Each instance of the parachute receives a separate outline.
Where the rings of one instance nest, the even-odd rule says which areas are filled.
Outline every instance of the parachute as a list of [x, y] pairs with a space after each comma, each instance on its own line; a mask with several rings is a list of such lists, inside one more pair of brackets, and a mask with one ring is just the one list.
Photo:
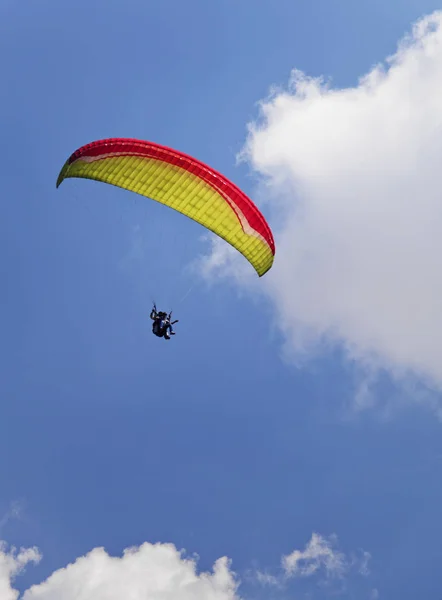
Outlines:
[[67, 178], [85, 178], [110, 184], [134, 192], [168, 206], [192, 219], [221, 237], [239, 251], [252, 265], [260, 277], [272, 267], [275, 253], [274, 239], [270, 227], [254, 203], [234, 184], [222, 175], [196, 159], [176, 150], [151, 142], [125, 138], [112, 138], [92, 142], [76, 150], [68, 159], [60, 171], [56, 188]]

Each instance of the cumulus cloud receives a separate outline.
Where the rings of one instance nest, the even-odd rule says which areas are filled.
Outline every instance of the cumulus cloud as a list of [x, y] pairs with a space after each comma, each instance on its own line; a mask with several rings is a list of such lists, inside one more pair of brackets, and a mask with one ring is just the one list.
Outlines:
[[22, 549], [18, 551], [14, 548], [8, 549], [5, 542], [0, 541], [0, 596], [1, 600], [17, 600], [19, 595], [17, 591], [12, 588], [12, 583], [16, 576], [20, 574], [25, 568], [29, 562], [38, 563], [41, 558], [40, 554], [36, 548]]
[[[239, 600], [237, 593], [238, 583], [227, 558], [223, 557], [216, 561], [211, 572], [197, 573], [197, 558], [187, 558], [171, 544], [155, 544], [145, 543], [138, 547], [127, 549], [121, 557], [110, 556], [103, 548], [96, 548], [66, 567], [56, 571], [45, 581], [31, 587], [21, 596], [21, 600], [120, 600], [124, 599], [137, 600], [229, 600]], [[42, 557], [36, 548], [22, 549], [18, 552], [13, 548], [8, 551], [5, 543], [0, 543], [0, 600], [18, 600], [19, 594], [10, 584], [29, 562], [37, 563]]]
[[184, 558], [180, 552], [171, 544], [146, 544], [126, 550], [122, 557], [112, 557], [102, 548], [97, 548], [68, 566], [55, 572], [43, 583], [33, 586], [23, 594], [23, 600], [120, 600], [125, 597], [134, 600], [155, 600], [160, 597], [164, 600], [236, 600], [237, 583], [226, 558], [222, 558], [215, 562], [212, 573], [197, 573], [195, 559]]
[[[401, 41], [395, 54], [366, 74], [354, 88], [334, 89], [325, 80], [312, 78], [297, 70], [293, 71], [288, 88], [276, 90], [262, 103], [260, 121], [250, 124], [248, 140], [242, 153], [260, 179], [258, 195], [268, 203], [276, 238], [277, 252], [274, 268], [258, 283], [277, 307], [292, 357], [298, 358], [317, 350], [324, 343], [341, 343], [352, 358], [367, 366], [383, 366], [398, 374], [415, 373], [439, 389], [442, 382], [442, 159], [442, 12], [435, 12], [415, 24], [410, 35]], [[235, 270], [240, 262], [226, 254], [211, 258], [207, 266]]]

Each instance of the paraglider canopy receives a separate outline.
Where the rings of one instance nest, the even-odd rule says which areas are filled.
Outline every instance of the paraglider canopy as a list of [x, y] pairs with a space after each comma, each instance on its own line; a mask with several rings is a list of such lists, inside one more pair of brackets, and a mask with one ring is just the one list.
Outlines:
[[222, 175], [201, 162], [183, 153], [152, 142], [123, 138], [111, 138], [90, 143], [76, 150], [64, 164], [57, 181], [57, 189], [64, 179], [72, 177], [93, 179], [132, 191], [173, 208], [209, 229], [229, 243], [245, 256], [261, 277], [272, 267], [275, 251], [274, 239], [268, 224], [255, 204], [234, 184]]

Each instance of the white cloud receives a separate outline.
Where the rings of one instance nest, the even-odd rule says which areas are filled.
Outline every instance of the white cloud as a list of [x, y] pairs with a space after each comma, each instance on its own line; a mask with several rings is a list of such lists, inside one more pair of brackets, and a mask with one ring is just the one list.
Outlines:
[[[102, 548], [96, 548], [66, 567], [56, 571], [44, 582], [31, 587], [20, 597], [24, 600], [119, 600], [123, 598], [130, 600], [180, 600], [239, 600], [236, 591], [239, 583], [230, 568], [230, 561], [224, 557], [215, 562], [212, 573], [197, 573], [197, 558], [185, 558], [172, 544], [153, 544], [145, 543], [138, 547], [127, 549], [120, 558], [111, 556]], [[17, 575], [21, 573], [29, 562], [39, 563], [41, 556], [37, 548], [21, 549], [19, 553], [13, 548], [8, 551], [5, 543], [0, 541], [0, 600], [18, 600], [19, 593], [11, 588], [11, 583]]]
[[121, 558], [109, 556], [103, 548], [97, 548], [67, 567], [57, 571], [44, 582], [29, 589], [23, 596], [23, 600], [120, 600], [124, 598], [132, 600], [176, 600], [235, 600], [237, 585], [226, 558], [218, 559], [213, 568], [213, 573], [205, 573], [197, 574], [195, 560], [182, 557], [173, 545], [144, 543], [141, 547], [126, 550]]
[[5, 543], [0, 540], [0, 596], [1, 600], [17, 600], [18, 596], [18, 592], [12, 588], [11, 584], [15, 577], [21, 573], [29, 562], [38, 563], [41, 557], [36, 548], [22, 549], [18, 551], [14, 548], [8, 549]]
[[261, 571], [257, 571], [255, 575], [257, 581], [260, 585], [265, 586], [278, 587], [282, 587], [281, 579], [274, 575], [270, 573]]
[[290, 554], [283, 557], [282, 564], [285, 573], [287, 577], [310, 576], [317, 572], [322, 567], [326, 570], [327, 576], [334, 577], [342, 577], [349, 567], [345, 555], [332, 547], [335, 541], [334, 536], [329, 540], [314, 532], [304, 551], [295, 550]]
[[339, 587], [335, 589], [333, 593], [344, 593], [351, 580], [361, 576], [365, 578], [370, 574], [368, 566], [371, 556], [367, 551], [361, 551], [359, 555], [352, 553], [347, 555], [338, 548], [338, 539], [336, 535], [332, 535], [328, 538], [314, 532], [303, 550], [296, 549], [288, 555], [284, 555], [281, 560], [281, 569], [276, 572], [264, 571], [258, 571], [255, 576], [257, 581], [260, 585], [281, 588], [285, 587], [294, 580], [298, 579], [315, 578], [319, 584], [336, 582]]
[[369, 576], [370, 572], [368, 565], [369, 561], [370, 561], [371, 557], [370, 553], [363, 551], [363, 555], [362, 559], [358, 560], [359, 559], [354, 559], [356, 563], [358, 563], [359, 564], [358, 569], [359, 574], [360, 574], [364, 576]]
[[[437, 12], [415, 23], [412, 34], [401, 42], [395, 55], [387, 59], [385, 66], [377, 66], [350, 89], [333, 89], [322, 80], [309, 78], [295, 69], [288, 90], [277, 90], [261, 105], [262, 119], [251, 126], [247, 143], [242, 154], [263, 180], [257, 194], [265, 196], [273, 211], [277, 251], [274, 267], [256, 286], [266, 292], [278, 308], [292, 358], [296, 360], [316, 349], [323, 343], [343, 343], [351, 357], [368, 366], [383, 366], [398, 374], [415, 373], [437, 388], [442, 385], [442, 14]], [[212, 256], [212, 264], [227, 266], [225, 256], [220, 260]], [[369, 404], [367, 390], [361, 390], [360, 402]], [[234, 270], [241, 261], [240, 257], [233, 265]]]

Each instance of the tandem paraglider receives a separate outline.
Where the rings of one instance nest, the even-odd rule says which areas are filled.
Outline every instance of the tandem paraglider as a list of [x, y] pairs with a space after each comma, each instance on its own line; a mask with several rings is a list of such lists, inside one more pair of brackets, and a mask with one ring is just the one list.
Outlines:
[[172, 313], [171, 311], [168, 315], [166, 312], [158, 311], [157, 310], [155, 303], [154, 304], [149, 317], [153, 320], [152, 329], [152, 333], [158, 337], [163, 337], [167, 340], [170, 340], [171, 335], [175, 335], [175, 331], [173, 331], [173, 325], [179, 321], [177, 320], [171, 321]]
[[[125, 189], [154, 200], [179, 212], [200, 224], [226, 241], [243, 255], [261, 277], [270, 270], [274, 262], [275, 246], [272, 232], [267, 222], [255, 204], [231, 181], [212, 168], [184, 153], [152, 142], [126, 138], [110, 138], [93, 142], [79, 148], [68, 158], [61, 170], [56, 183], [57, 189], [65, 178], [81, 178], [99, 181]], [[168, 326], [166, 334], [158, 336], [169, 339], [174, 330]]]

